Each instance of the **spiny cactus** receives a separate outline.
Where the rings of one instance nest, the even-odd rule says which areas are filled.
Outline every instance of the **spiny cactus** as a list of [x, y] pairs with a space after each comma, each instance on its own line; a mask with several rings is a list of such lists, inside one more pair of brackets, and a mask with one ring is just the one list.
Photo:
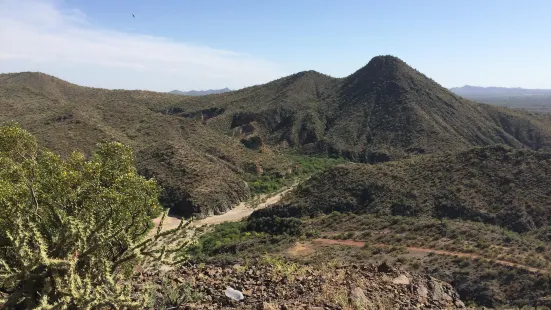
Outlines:
[[[39, 147], [33, 136], [15, 125], [0, 126], [0, 290], [5, 308], [30, 309], [140, 309], [143, 301], [132, 295], [132, 289], [128, 280], [136, 263], [144, 264], [148, 258], [163, 261], [166, 254], [177, 250], [157, 246], [160, 237], [186, 228], [183, 221], [179, 228], [161, 233], [160, 228], [154, 237], [146, 238], [153, 216], [161, 212], [157, 200], [159, 189], [155, 181], [141, 177], [134, 166], [132, 150], [119, 143], [107, 143], [99, 144], [96, 152], [88, 158], [77, 152], [65, 159]], [[180, 247], [188, 246], [186, 241]]]

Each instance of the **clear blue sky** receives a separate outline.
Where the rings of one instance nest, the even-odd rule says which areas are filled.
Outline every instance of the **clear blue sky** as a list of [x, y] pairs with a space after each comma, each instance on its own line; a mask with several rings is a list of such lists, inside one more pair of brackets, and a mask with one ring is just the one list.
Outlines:
[[[179, 0], [146, 1], [130, 0], [50, 0], [39, 2], [60, 16], [58, 20], [45, 22], [57, 23], [47, 31], [37, 25], [37, 35], [50, 37], [62, 34], [62, 40], [75, 55], [53, 53], [56, 59], [15, 57], [21, 50], [8, 51], [11, 57], [0, 57], [0, 71], [41, 70], [81, 84], [113, 88], [145, 88], [163, 91], [174, 89], [238, 87], [265, 82], [279, 76], [310, 69], [338, 77], [346, 76], [364, 65], [375, 55], [393, 54], [447, 87], [470, 85], [536, 88], [551, 88], [551, 1], [466, 0], [462, 1], [441, 0], [375, 1], [281, 0], [277, 1]], [[45, 40], [34, 49], [55, 50], [55, 43]], [[32, 0], [0, 0], [1, 5], [15, 6]], [[179, 53], [187, 58], [186, 63], [176, 63]], [[16, 9], [11, 19], [17, 20], [16, 14], [29, 14]], [[86, 35], [75, 40], [70, 36], [82, 32]], [[88, 60], [78, 59], [77, 55], [87, 54]], [[27, 42], [21, 51], [33, 49]], [[32, 19], [25, 17], [22, 23], [32, 23]], [[86, 78], [74, 72], [86, 72]], [[102, 48], [96, 42], [107, 42]], [[64, 56], [72, 61], [63, 62]], [[80, 49], [72, 44], [84, 45]], [[153, 66], [163, 67], [156, 71]]]

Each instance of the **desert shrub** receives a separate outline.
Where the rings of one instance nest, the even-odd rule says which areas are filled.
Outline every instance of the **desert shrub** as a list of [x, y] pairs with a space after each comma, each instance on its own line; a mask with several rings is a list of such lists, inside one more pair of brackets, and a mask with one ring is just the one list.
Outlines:
[[189, 283], [180, 283], [165, 276], [159, 282], [159, 284], [150, 284], [146, 287], [143, 290], [146, 295], [146, 301], [143, 308], [164, 309], [175, 309], [184, 304], [197, 301], [202, 297], [201, 293], [194, 291]]
[[189, 253], [196, 256], [203, 254], [207, 255], [211, 255], [215, 253], [220, 249], [237, 243], [241, 243], [253, 238], [261, 237], [265, 234], [257, 232], [248, 232], [246, 222], [229, 222], [227, 223], [223, 223], [215, 226], [213, 231], [208, 232], [200, 236], [197, 243], [190, 247]]
[[252, 193], [257, 194], [265, 194], [275, 192], [284, 186], [286, 179], [278, 178], [272, 175], [264, 175], [259, 177], [251, 177], [248, 183]]
[[271, 233], [272, 234], [285, 234], [297, 236], [301, 235], [302, 231], [301, 226], [301, 221], [296, 218], [285, 218], [274, 216], [269, 217], [249, 218], [247, 225], [247, 229], [251, 231]]
[[[305, 178], [317, 173], [323, 172], [337, 164], [347, 162], [343, 159], [333, 159], [324, 157], [289, 155], [290, 159], [296, 163], [296, 166], [292, 173], [283, 174], [277, 171], [266, 171], [262, 176], [257, 176], [253, 174], [249, 174], [247, 177], [247, 182], [253, 194], [267, 194], [275, 192], [286, 186], [288, 186], [295, 182], [297, 178]], [[247, 172], [254, 171], [254, 164], [253, 167], [247, 167]]]
[[[151, 218], [160, 208], [157, 201], [159, 190], [154, 180], [148, 180], [138, 175], [133, 163], [133, 154], [129, 148], [119, 143], [109, 143], [99, 144], [96, 152], [87, 160], [83, 154], [75, 152], [65, 160], [51, 152], [39, 148], [34, 136], [14, 125], [0, 126], [0, 205], [2, 209], [0, 216], [0, 291], [5, 294], [4, 307], [20, 309], [77, 309], [140, 308], [140, 302], [129, 297], [131, 288], [126, 280], [138, 260], [142, 258], [152, 240], [144, 237], [150, 228]], [[148, 255], [156, 255], [153, 250]], [[157, 259], [164, 259], [162, 254]]]
[[314, 229], [315, 230], [309, 230], [305, 232], [305, 237], [308, 238], [316, 238], [320, 236], [320, 232], [319, 231]]

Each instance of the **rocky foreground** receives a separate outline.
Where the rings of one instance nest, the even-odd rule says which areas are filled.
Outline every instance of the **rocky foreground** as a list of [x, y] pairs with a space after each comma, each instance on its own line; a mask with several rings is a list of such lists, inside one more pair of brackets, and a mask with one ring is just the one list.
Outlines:
[[[392, 267], [384, 263], [380, 265], [365, 265], [306, 267], [276, 260], [267, 263], [263, 262], [253, 264], [226, 266], [202, 265], [187, 266], [177, 271], [173, 271], [165, 276], [186, 289], [195, 297], [186, 297], [184, 301], [173, 309], [346, 309], [464, 309], [465, 307], [455, 290], [448, 284], [431, 277], [406, 272]], [[224, 294], [228, 286], [243, 293], [243, 299], [239, 301], [233, 300]], [[167, 289], [161, 280], [158, 280], [157, 295], [167, 294]], [[143, 275], [148, 278], [154, 275]]]

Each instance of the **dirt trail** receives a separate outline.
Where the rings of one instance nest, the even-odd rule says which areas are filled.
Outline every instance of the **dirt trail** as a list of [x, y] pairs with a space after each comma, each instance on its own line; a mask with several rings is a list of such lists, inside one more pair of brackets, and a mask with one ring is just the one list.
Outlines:
[[[296, 186], [292, 186], [278, 193], [268, 197], [265, 202], [261, 203], [254, 208], [249, 207], [246, 202], [242, 202], [232, 209], [223, 214], [210, 216], [200, 220], [193, 221], [191, 225], [197, 227], [204, 225], [209, 225], [218, 224], [226, 222], [233, 222], [238, 221], [250, 215], [255, 210], [264, 208], [274, 204], [280, 201], [283, 195], [293, 189]], [[163, 225], [162, 231], [176, 228], [180, 223], [182, 217], [172, 216], [166, 216]], [[156, 228], [159, 225], [161, 217], [153, 219]], [[156, 229], [153, 229], [149, 234], [156, 234]]]
[[255, 210], [264, 208], [269, 206], [275, 204], [281, 200], [282, 196], [293, 188], [293, 186], [281, 192], [267, 198], [265, 202], [259, 204], [256, 208], [252, 208], [248, 206], [244, 201], [238, 205], [224, 214], [211, 216], [200, 220], [195, 221], [191, 224], [194, 226], [201, 226], [207, 224], [207, 225], [218, 224], [225, 222], [231, 222], [238, 221], [250, 215]]
[[[411, 247], [407, 247], [407, 250], [411, 253], [434, 253], [434, 254], [468, 258], [473, 259], [484, 259], [501, 265], [524, 269], [533, 272], [546, 273], [548, 270], [540, 269], [528, 266], [507, 261], [486, 258], [477, 254], [457, 252], [443, 250], [439, 250], [427, 248]], [[349, 240], [339, 240], [318, 238], [318, 239], [313, 240], [314, 242], [329, 245], [343, 245], [357, 247], [363, 247], [365, 244], [365, 242]], [[379, 247], [385, 247], [390, 246], [385, 244], [374, 244], [374, 246]]]

